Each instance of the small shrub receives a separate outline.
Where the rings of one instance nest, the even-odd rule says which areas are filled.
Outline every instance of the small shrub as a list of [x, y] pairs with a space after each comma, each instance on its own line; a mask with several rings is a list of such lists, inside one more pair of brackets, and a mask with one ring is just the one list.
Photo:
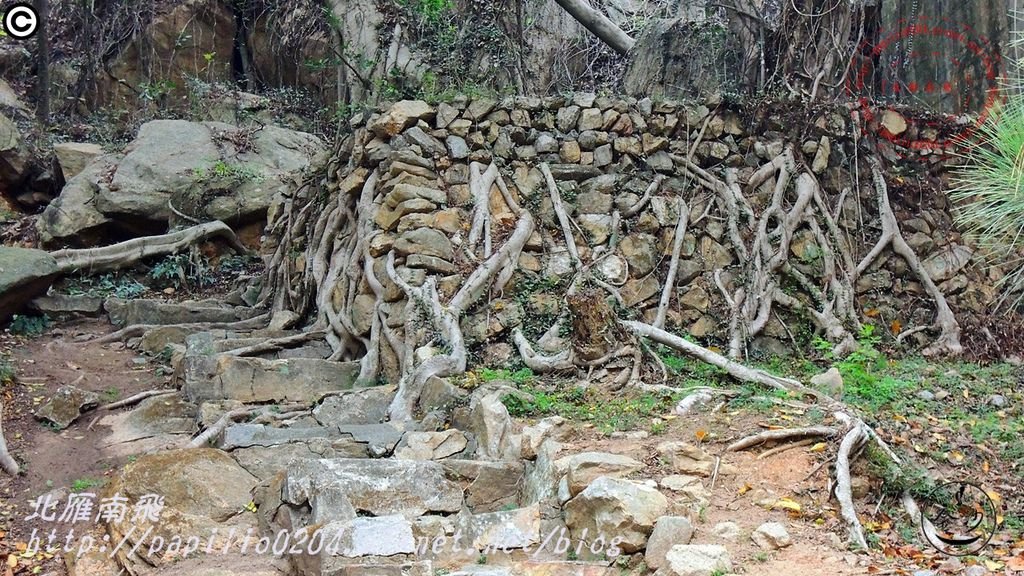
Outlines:
[[37, 316], [14, 315], [8, 327], [8, 331], [13, 335], [33, 337], [31, 336], [37, 336], [43, 333], [49, 328], [50, 324], [49, 318], [45, 315]]

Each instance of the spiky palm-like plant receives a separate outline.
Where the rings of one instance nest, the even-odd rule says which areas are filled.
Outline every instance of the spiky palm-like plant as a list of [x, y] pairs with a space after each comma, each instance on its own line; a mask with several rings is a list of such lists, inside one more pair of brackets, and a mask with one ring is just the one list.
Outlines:
[[1017, 306], [1024, 297], [1024, 93], [1024, 77], [1021, 73], [1024, 62], [1017, 62], [1016, 73], [1008, 80], [1005, 100], [981, 125], [976, 133], [976, 141], [966, 153], [968, 162], [955, 173], [955, 184], [949, 195], [957, 206], [955, 211], [956, 221], [976, 242], [985, 253], [990, 264], [1006, 268], [1008, 272], [999, 285], [1003, 290], [1002, 303], [1010, 302]]

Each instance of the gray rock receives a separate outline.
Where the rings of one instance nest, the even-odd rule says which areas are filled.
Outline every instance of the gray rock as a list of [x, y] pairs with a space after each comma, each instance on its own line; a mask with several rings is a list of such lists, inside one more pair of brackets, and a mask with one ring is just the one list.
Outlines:
[[831, 367], [829, 370], [811, 377], [810, 384], [834, 398], [841, 398], [844, 391], [844, 382], [841, 374], [836, 367]]
[[323, 426], [350, 424], [372, 424], [381, 422], [386, 419], [387, 411], [396, 391], [395, 386], [376, 386], [367, 388], [345, 391], [327, 396], [313, 409], [312, 416]]
[[58, 275], [58, 267], [55, 259], [45, 251], [30, 249], [6, 247], [0, 247], [0, 323], [21, 311], [23, 307], [35, 297], [45, 293]]
[[666, 554], [664, 566], [656, 572], [654, 576], [710, 576], [723, 573], [731, 572], [732, 566], [728, 552], [725, 547], [716, 545], [675, 545]]
[[331, 534], [333, 539], [337, 535], [337, 546], [331, 546], [330, 553], [350, 558], [366, 556], [390, 556], [398, 554], [412, 554], [416, 552], [416, 545], [410, 520], [400, 515], [389, 515], [374, 517], [358, 517], [329, 524], [324, 527], [324, 534]]
[[186, 401], [178, 394], [169, 394], [145, 399], [132, 409], [109, 412], [100, 419], [98, 425], [111, 428], [109, 433], [97, 442], [96, 446], [112, 457], [126, 457], [130, 455], [169, 449], [185, 447], [198, 427], [196, 421], [197, 411], [196, 406]]
[[673, 172], [674, 166], [671, 157], [666, 151], [660, 151], [650, 155], [647, 159], [647, 166], [651, 169], [658, 172]]
[[66, 182], [81, 173], [92, 160], [104, 153], [103, 149], [99, 144], [89, 143], [63, 142], [53, 144], [54, 153]]
[[100, 401], [98, 394], [69, 385], [61, 385], [52, 396], [35, 411], [35, 418], [50, 422], [61, 429], [65, 428], [75, 421], [84, 410], [97, 406]]
[[673, 546], [681, 544], [689, 544], [693, 536], [694, 528], [689, 519], [685, 517], [664, 516], [658, 519], [647, 543], [644, 558], [647, 565], [655, 570], [665, 565], [666, 555]]
[[395, 136], [421, 119], [426, 120], [434, 116], [434, 109], [425, 102], [416, 100], [404, 100], [396, 103], [385, 113], [372, 118], [367, 126], [376, 136], [387, 137]]
[[527, 507], [504, 511], [462, 516], [457, 523], [457, 528], [463, 535], [462, 541], [475, 550], [497, 550], [506, 551], [531, 547], [541, 542], [541, 525], [540, 508], [536, 503]]
[[232, 307], [209, 301], [197, 302], [184, 302], [178, 303], [144, 299], [124, 300], [116, 298], [109, 298], [104, 302], [104, 307], [108, 313], [113, 324], [119, 327], [140, 324], [157, 325], [199, 323], [229, 323], [254, 317], [260, 311], [247, 307]]
[[567, 164], [551, 164], [550, 169], [554, 178], [559, 181], [570, 180], [581, 181], [596, 177], [601, 175], [601, 170], [591, 165]]
[[916, 397], [921, 400], [929, 402], [935, 400], [935, 395], [930, 391], [926, 390], [922, 390], [917, 392]]
[[766, 522], [757, 528], [751, 535], [753, 542], [763, 549], [768, 550], [777, 550], [791, 545], [792, 541], [790, 535], [783, 524], [776, 522]]
[[395, 458], [409, 460], [439, 460], [457, 455], [467, 449], [468, 441], [464, 433], [453, 428], [442, 432], [406, 432], [395, 451]]
[[471, 120], [479, 122], [481, 120], [495, 108], [496, 104], [494, 100], [487, 98], [477, 98], [470, 103], [465, 113], [465, 117]]
[[727, 521], [716, 524], [712, 529], [712, 533], [717, 537], [728, 540], [733, 540], [739, 537], [740, 533], [740, 527], [734, 522]]
[[[669, 441], [657, 444], [656, 449], [660, 456], [668, 461], [676, 471], [686, 475], [709, 476], [713, 473], [715, 466], [715, 458], [699, 447], [685, 442], [677, 441]], [[719, 464], [719, 473], [728, 473], [732, 467], [724, 464]]]
[[542, 444], [549, 439], [557, 442], [565, 439], [569, 432], [566, 420], [560, 416], [552, 416], [540, 420], [537, 424], [524, 427], [521, 434], [522, 440], [521, 454], [524, 459], [531, 460], [535, 459]]
[[319, 359], [299, 358], [272, 360], [253, 357], [210, 357], [212, 361], [203, 361], [187, 354], [183, 362], [192, 364], [186, 368], [183, 391], [194, 402], [219, 399], [232, 399], [250, 403], [263, 402], [313, 402], [330, 392], [354, 388], [359, 372], [359, 362], [333, 362]]
[[630, 275], [635, 278], [639, 278], [649, 275], [660, 259], [660, 255], [656, 238], [650, 234], [634, 233], [623, 239], [619, 246], [622, 255], [629, 264]]
[[620, 478], [625, 477], [644, 468], [642, 463], [630, 457], [616, 454], [597, 452], [584, 452], [563, 458], [558, 461], [558, 466], [564, 466], [571, 496], [575, 496], [586, 489], [589, 485], [599, 477]]
[[668, 509], [668, 500], [654, 488], [637, 482], [601, 476], [595, 480], [582, 492], [565, 505], [565, 519], [574, 539], [582, 539], [584, 531], [592, 537], [603, 534], [607, 540], [616, 537], [621, 539], [620, 549], [626, 553], [634, 553], [644, 548], [658, 518], [662, 517]]
[[436, 114], [435, 123], [435, 127], [439, 129], [447, 128], [459, 115], [459, 110], [447, 103], [442, 102], [438, 104]]
[[671, 475], [665, 477], [660, 481], [659, 485], [663, 488], [679, 493], [691, 502], [707, 502], [710, 497], [710, 492], [704, 487], [700, 478], [695, 476], [683, 475]]
[[23, 140], [16, 124], [6, 116], [0, 113], [0, 180], [7, 189], [11, 189], [22, 183], [28, 175], [32, 158], [31, 152]]
[[543, 133], [537, 136], [534, 146], [537, 152], [542, 154], [555, 153], [559, 152], [559, 144], [557, 140], [548, 133]]
[[312, 504], [315, 510], [318, 501], [326, 503], [325, 495], [337, 494], [345, 498], [357, 512], [364, 512], [377, 516], [400, 514], [410, 519], [429, 512], [450, 513], [458, 512], [462, 506], [462, 491], [459, 486], [445, 478], [443, 468], [437, 462], [425, 461], [378, 459], [320, 459], [296, 461], [287, 471], [282, 490], [282, 501], [297, 506]]
[[925, 270], [934, 282], [941, 282], [950, 279], [966, 266], [971, 259], [974, 252], [971, 248], [958, 244], [954, 244], [926, 259], [923, 263]]
[[831, 140], [826, 136], [822, 136], [820, 140], [814, 157], [812, 161], [812, 171], [817, 174], [822, 174], [828, 166], [831, 152]]
[[456, 160], [468, 158], [470, 150], [465, 140], [461, 137], [454, 135], [449, 135], [446, 139], [446, 146], [450, 155]]
[[[445, 471], [446, 477], [463, 485], [466, 506], [475, 513], [500, 511], [516, 505], [519, 492], [527, 483], [524, 464], [520, 461], [504, 461], [500, 462], [450, 458], [439, 461]], [[537, 501], [526, 498], [524, 504]]]
[[308, 440], [319, 438], [326, 439], [337, 438], [341, 436], [340, 432], [335, 428], [321, 427], [290, 427], [286, 428], [272, 427], [261, 424], [251, 424], [243, 423], [229, 426], [224, 432], [218, 447], [224, 450], [230, 450], [255, 446], [268, 447], [292, 443], [301, 443]]
[[366, 446], [366, 453], [375, 458], [381, 458], [392, 454], [401, 440], [405, 432], [397, 423], [385, 422], [387, 423], [343, 425], [338, 427], [343, 437], [349, 438], [355, 442]]
[[174, 215], [168, 205], [199, 220], [219, 219], [231, 223], [252, 221], [265, 215], [275, 195], [291, 189], [294, 181], [326, 147], [317, 136], [269, 125], [252, 134], [246, 147], [234, 146], [233, 141], [240, 129], [229, 124], [178, 120], [154, 120], [143, 125], [134, 141], [121, 153], [97, 157], [79, 174], [70, 180], [61, 194], [43, 213], [37, 222], [41, 241], [46, 245], [58, 243], [92, 244], [101, 240], [100, 233], [108, 223], [115, 222], [121, 231], [141, 235], [152, 233], [154, 228], [163, 228]]
[[416, 125], [403, 132], [404, 137], [412, 143], [418, 145], [426, 156], [440, 157], [446, 154], [446, 147], [439, 140], [428, 134]]
[[575, 129], [580, 116], [580, 107], [576, 106], [567, 106], [559, 109], [556, 118], [556, 125], [560, 131], [566, 133]]
[[480, 395], [474, 395], [470, 404], [470, 429], [478, 443], [477, 454], [480, 459], [487, 460], [515, 460], [519, 458], [521, 440], [514, 433], [514, 427], [506, 407], [501, 401], [503, 393], [499, 391]]
[[430, 256], [449, 261], [454, 260], [454, 251], [450, 240], [443, 232], [430, 228], [420, 228], [404, 232], [394, 243], [394, 250], [403, 255], [416, 254]]
[[577, 206], [577, 211], [581, 214], [597, 214], [606, 215], [611, 213], [613, 198], [611, 194], [602, 193], [594, 191], [589, 191], [578, 194], [575, 203]]
[[[136, 460], [127, 464], [107, 486], [111, 492], [134, 501], [146, 494], [156, 494], [163, 498], [164, 505], [163, 518], [190, 515], [222, 522], [239, 515], [252, 499], [251, 492], [258, 480], [241, 467], [225, 452], [210, 448], [188, 449], [163, 451], [141, 456]], [[131, 524], [130, 514], [122, 522], [113, 524], [120, 530]]]
[[998, 409], [1004, 408], [1007, 404], [1007, 400], [1005, 396], [1001, 394], [995, 394], [990, 397], [988, 401], [989, 404]]

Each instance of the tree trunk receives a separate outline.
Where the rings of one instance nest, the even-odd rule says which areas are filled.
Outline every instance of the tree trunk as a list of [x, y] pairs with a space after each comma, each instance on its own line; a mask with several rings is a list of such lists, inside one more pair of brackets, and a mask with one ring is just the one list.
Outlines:
[[50, 54], [50, 47], [48, 33], [49, 0], [36, 0], [36, 9], [39, 16], [39, 21], [37, 35], [37, 46], [38, 50], [37, 61], [38, 72], [37, 77], [37, 117], [40, 123], [45, 127], [49, 126], [50, 108], [50, 81], [49, 76]]
[[627, 34], [598, 10], [590, 6], [583, 0], [554, 0], [586, 28], [619, 53], [624, 54], [628, 53], [635, 44], [635, 40]]

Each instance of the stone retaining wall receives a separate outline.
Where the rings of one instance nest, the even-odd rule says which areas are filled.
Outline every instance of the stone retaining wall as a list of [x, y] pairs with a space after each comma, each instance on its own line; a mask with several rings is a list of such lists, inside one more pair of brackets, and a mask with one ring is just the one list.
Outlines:
[[[683, 197], [689, 206], [689, 221], [666, 328], [711, 343], [727, 340], [729, 312], [713, 274], [720, 269], [729, 292], [736, 281], [735, 251], [713, 194], [686, 178], [672, 157], [688, 156], [713, 174], [736, 167], [741, 182], [789, 146], [819, 182], [856, 263], [871, 248], [881, 231], [869, 173], [853, 172], [860, 132], [845, 109], [823, 111], [800, 126], [786, 111], [746, 110], [718, 102], [665, 102], [580, 94], [569, 97], [511, 97], [502, 101], [461, 99], [435, 106], [406, 100], [383, 112], [355, 120], [330, 165], [327, 186], [331, 193], [358, 196], [369, 174], [377, 169], [374, 226], [381, 231], [369, 244], [379, 278], [385, 278], [383, 256], [395, 250], [399, 273], [414, 286], [436, 275], [443, 301], [459, 288], [476, 265], [463, 251], [475, 206], [468, 183], [471, 163], [497, 163], [513, 198], [533, 213], [539, 224], [518, 261], [518, 270], [504, 290], [479, 304], [461, 321], [468, 343], [490, 342], [482, 352], [486, 361], [499, 364], [514, 352], [506, 340], [511, 328], [518, 326], [543, 349], [556, 351], [565, 345], [554, 334], [541, 338], [563, 308], [563, 296], [574, 271], [539, 164], [548, 163], [573, 223], [575, 245], [585, 264], [599, 251], [614, 252], [597, 267], [604, 279], [620, 291], [627, 313], [648, 321], [653, 319], [671, 254], [677, 218], [675, 197]], [[890, 173], [890, 196], [905, 237], [959, 315], [985, 312], [997, 295], [989, 280], [973, 262], [973, 253], [954, 228], [945, 196], [930, 186], [941, 185], [937, 177], [910, 175], [902, 168]], [[856, 280], [856, 307], [863, 319], [888, 333], [933, 322], [935, 306], [903, 260], [887, 251]], [[809, 321], [779, 307], [751, 350], [781, 354], [810, 342], [813, 327]], [[823, 277], [821, 250], [806, 226], [798, 229], [791, 244], [792, 263], [813, 278]], [[489, 196], [495, 248], [509, 235], [517, 219], [496, 185]], [[351, 308], [351, 322], [360, 335], [370, 334], [375, 299], [364, 280]], [[404, 326], [403, 293], [393, 283], [385, 282], [389, 324]], [[626, 216], [658, 174], [666, 177], [653, 198], [633, 217]], [[771, 198], [771, 185], [763, 185], [747, 199], [757, 211]], [[921, 331], [906, 340], [910, 347], [921, 347], [935, 336]], [[344, 278], [336, 288], [335, 306], [340, 310], [348, 295]], [[941, 163], [938, 156], [929, 162], [904, 161], [913, 170]], [[782, 287], [800, 298], [807, 296], [798, 285]]]

